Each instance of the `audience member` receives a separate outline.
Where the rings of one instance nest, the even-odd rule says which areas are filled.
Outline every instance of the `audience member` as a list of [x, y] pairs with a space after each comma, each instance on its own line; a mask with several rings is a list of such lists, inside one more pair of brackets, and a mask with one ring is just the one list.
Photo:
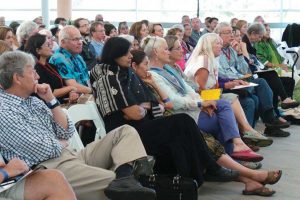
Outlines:
[[183, 14], [181, 22], [183, 26], [185, 24], [190, 24], [191, 22], [190, 17], [188, 15], [184, 15]]
[[84, 60], [86, 64], [86, 66], [89, 71], [95, 66], [97, 62], [96, 57], [96, 53], [94, 47], [91, 43], [90, 38], [90, 25], [88, 20], [84, 18], [79, 18], [74, 21], [74, 26], [78, 29], [80, 33], [82, 38], [83, 38], [82, 43], [82, 50], [80, 54]]
[[104, 21], [104, 19], [102, 14], [97, 14], [95, 17], [95, 21], [105, 22]]
[[96, 21], [91, 24], [90, 32], [91, 38], [91, 46], [92, 44], [95, 50], [95, 54], [97, 61], [100, 61], [101, 56], [103, 47], [104, 46], [105, 38], [105, 32], [104, 25], [103, 23], [99, 21]]
[[46, 36], [38, 33], [29, 38], [25, 46], [25, 51], [35, 56], [37, 60], [35, 67], [36, 72], [39, 76], [38, 82], [41, 84], [45, 83], [50, 85], [52, 91], [54, 96], [58, 99], [60, 103], [70, 102], [71, 103], [77, 100], [79, 96], [76, 92], [77, 91], [76, 87], [72, 86], [66, 86], [62, 78], [57, 71], [56, 67], [53, 65], [48, 63], [48, 59], [52, 56], [53, 52], [52, 51], [52, 44], [48, 41]]
[[147, 31], [147, 27], [145, 23], [143, 23], [140, 21], [141, 22], [136, 22], [131, 25], [129, 32], [129, 34], [134, 36], [139, 42], [145, 37], [148, 35]]
[[67, 25], [67, 20], [66, 19], [62, 17], [59, 17], [54, 20], [54, 24], [60, 25], [64, 27], [65, 26]]
[[201, 22], [199, 18], [197, 17], [191, 19], [192, 31], [192, 36], [191, 34], [192, 39], [196, 42], [198, 42], [199, 38], [202, 36], [202, 32], [200, 30], [201, 26]]
[[[44, 199], [54, 199], [77, 200], [74, 193], [68, 182], [63, 175], [59, 171], [51, 169], [46, 170], [38, 170], [30, 175], [24, 179], [20, 181], [10, 188], [0, 193], [0, 199], [29, 199], [33, 200]], [[0, 162], [1, 167], [0, 169], [1, 173], [0, 178], [0, 183], [7, 181], [10, 178], [12, 178], [22, 174], [28, 172], [29, 168], [25, 162], [17, 158], [12, 158], [7, 164]]]
[[60, 48], [50, 57], [49, 63], [55, 65], [59, 73], [65, 82], [66, 85], [76, 87], [79, 93], [91, 93], [91, 89], [89, 87], [89, 76], [86, 64], [80, 54], [82, 50], [82, 37], [78, 29], [73, 26], [68, 25], [61, 30], [59, 34], [59, 42]]
[[236, 25], [238, 21], [238, 19], [234, 17], [234, 19], [233, 17], [230, 21], [230, 25], [233, 27], [236, 27]]
[[205, 27], [203, 28], [209, 28], [210, 24], [209, 25], [209, 21], [211, 17], [206, 17], [204, 23]]
[[118, 29], [118, 35], [125, 34], [123, 35], [128, 35], [129, 34], [129, 30], [128, 25], [126, 21], [122, 21], [124, 22], [119, 22]]
[[19, 48], [17, 49], [23, 51], [24, 49], [25, 44], [28, 38], [32, 35], [38, 32], [38, 26], [35, 22], [29, 21], [25, 21], [21, 23], [20, 26], [18, 26], [16, 34], [17, 39], [19, 43]]
[[247, 33], [248, 25], [247, 21], [243, 20], [238, 20], [236, 24], [236, 28], [240, 30], [241, 37], [242, 37]]
[[4, 26], [0, 26], [0, 40], [5, 41], [12, 49], [14, 46], [14, 39], [12, 29], [9, 27]]
[[207, 28], [206, 26], [202, 32], [202, 36], [204, 34], [213, 32], [213, 31], [217, 25], [218, 23], [218, 18], [212, 17], [210, 17], [207, 22]]
[[105, 36], [106, 34], [107, 38], [116, 37], [118, 35], [116, 27], [112, 24], [108, 23], [106, 23], [105, 25], [104, 23], [105, 32]]
[[162, 24], [158, 23], [153, 23], [150, 28], [150, 35], [154, 36], [163, 37], [164, 35], [164, 30]]
[[265, 21], [262, 16], [257, 16], [255, 17], [253, 22], [255, 22], [263, 24], [265, 23]]

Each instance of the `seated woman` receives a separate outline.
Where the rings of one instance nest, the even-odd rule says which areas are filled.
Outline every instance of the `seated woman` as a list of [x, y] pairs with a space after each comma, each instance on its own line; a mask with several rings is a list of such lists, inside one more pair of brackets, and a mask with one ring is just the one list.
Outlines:
[[135, 37], [140, 44], [140, 42], [141, 40], [148, 35], [148, 32], [146, 24], [141, 21], [140, 22], [136, 22], [131, 25], [129, 32], [130, 35], [134, 36], [134, 39]]
[[5, 41], [13, 50], [14, 48], [14, 36], [12, 31], [13, 31], [10, 27], [2, 26], [0, 26], [0, 40]]
[[[273, 92], [273, 103], [277, 116], [280, 117], [280, 115], [278, 109], [277, 110], [278, 105], [278, 101], [279, 97], [281, 101], [281, 106], [284, 108], [293, 108], [299, 106], [299, 103], [294, 100], [291, 99], [287, 94], [285, 90], [284, 85], [293, 85], [295, 84], [294, 80], [290, 78], [286, 79], [279, 78], [276, 72], [277, 71], [269, 71], [271, 72], [262, 73], [258, 73], [259, 78], [264, 78], [268, 83]], [[247, 34], [243, 36], [242, 41], [246, 43], [248, 52], [252, 55], [257, 56], [257, 52], [255, 48], [253, 47], [254, 43], [261, 41], [261, 39], [265, 33], [266, 31], [264, 27], [261, 23], [253, 23], [248, 27]], [[280, 119], [284, 121], [281, 117]], [[283, 81], [287, 81], [288, 82], [283, 82]]]
[[[268, 68], [273, 69], [278, 72], [278, 76], [281, 76], [282, 72], [281, 71], [283, 70], [288, 73], [289, 69], [287, 65], [282, 62], [284, 62], [284, 58], [280, 56], [276, 48], [276, 44], [274, 40], [270, 37], [270, 28], [269, 24], [264, 24], [266, 31], [261, 41], [254, 43], [254, 47], [256, 50], [256, 55], [259, 60]], [[295, 85], [295, 81], [293, 78], [289, 77], [280, 77], [280, 79], [283, 85], [285, 90], [288, 97], [292, 97]], [[285, 108], [285, 104], [280, 105], [283, 109]]]
[[158, 87], [166, 93], [168, 94], [170, 99], [173, 104], [173, 113], [185, 113], [190, 115], [198, 124], [200, 130], [213, 134], [225, 147], [227, 153], [238, 159], [248, 159], [258, 161], [263, 160], [262, 156], [258, 155], [251, 151], [247, 145], [241, 140], [235, 118], [229, 102], [224, 100], [212, 101], [202, 101], [199, 94], [194, 91], [183, 79], [178, 76], [175, 76], [170, 69], [170, 66], [166, 66], [170, 61], [170, 54], [168, 46], [164, 38], [147, 36], [142, 43], [142, 47], [149, 58], [150, 62], [150, 71]]
[[168, 30], [167, 35], [167, 36], [169, 35], [176, 36], [179, 40], [180, 43], [183, 48], [183, 53], [181, 59], [176, 62], [184, 72], [186, 62], [188, 59], [191, 53], [191, 52], [188, 48], [186, 43], [183, 39], [184, 36], [183, 27], [182, 25], [178, 26], [179, 25], [174, 25], [175, 27]]
[[40, 77], [38, 81], [40, 83], [45, 83], [49, 84], [52, 90], [54, 95], [61, 103], [65, 103], [67, 98], [70, 103], [74, 102], [78, 99], [79, 95], [76, 91], [77, 91], [76, 87], [70, 86], [66, 86], [63, 80], [57, 71], [54, 65], [48, 64], [48, 58], [53, 54], [52, 49], [52, 45], [47, 40], [46, 36], [38, 33], [29, 38], [25, 46], [25, 51], [35, 56], [38, 60], [36, 64], [35, 68], [37, 72]]
[[[206, 63], [206, 64], [212, 67], [209, 71], [208, 66], [204, 69], [203, 63], [204, 59], [203, 58], [204, 56], [200, 53], [204, 52], [204, 48], [211, 50], [211, 44], [205, 43], [204, 45], [201, 39], [197, 43], [201, 40], [201, 44], [197, 45], [194, 51], [196, 51], [190, 61], [186, 67], [185, 74], [189, 80], [195, 80], [199, 86], [199, 91], [203, 90], [208, 89], [218, 88], [218, 83], [217, 76], [215, 75], [218, 71], [217, 67], [208, 64], [208, 57]], [[236, 95], [231, 93], [222, 94], [221, 98], [227, 100], [231, 101], [231, 107], [234, 112], [235, 117], [238, 123], [240, 130], [244, 137], [244, 140], [257, 146], [268, 146], [272, 144], [272, 139], [267, 138], [260, 133], [253, 129], [248, 122], [244, 112]], [[176, 62], [182, 56], [182, 51], [178, 51], [174, 49], [180, 49], [181, 46], [177, 38], [173, 36], [166, 36], [165, 38], [169, 48], [170, 52], [170, 61], [168, 65], [173, 68], [164, 67], [170, 70], [167, 70], [180, 79], [182, 78], [181, 73], [178, 73]], [[212, 52], [206, 51], [206, 54], [213, 56]], [[215, 37], [216, 41], [220, 37]], [[217, 49], [220, 50], [221, 48]]]
[[[263, 171], [251, 170], [244, 167], [235, 161], [226, 154], [222, 146], [208, 134], [204, 134], [204, 137], [209, 148], [213, 153], [216, 159], [218, 164], [225, 167], [236, 170], [240, 172], [240, 177], [239, 175], [238, 181], [245, 183], [245, 190], [244, 194], [250, 194], [247, 192], [257, 190], [257, 192], [249, 192], [252, 194], [259, 195], [271, 195], [274, 191], [267, 189], [262, 189], [263, 185], [261, 184], [262, 180], [269, 176], [273, 181], [273, 182], [278, 181], [281, 175], [282, 171], [275, 171], [271, 172]], [[134, 50], [130, 52], [133, 56], [132, 61], [132, 67], [135, 72], [149, 87], [153, 89], [155, 94], [159, 101], [163, 101], [163, 103], [166, 109], [171, 109], [173, 105], [169, 100], [169, 102], [165, 101], [168, 97], [166, 93], [159, 89], [155, 83], [152, 76], [148, 71], [149, 69], [148, 67], [149, 61], [146, 55], [143, 51], [138, 50]], [[264, 190], [266, 192], [258, 192]]]
[[[91, 83], [94, 93], [96, 103], [105, 123], [105, 128], [107, 132], [122, 125], [127, 124], [133, 126], [138, 132], [146, 150], [147, 154], [155, 156], [156, 160], [154, 168], [156, 173], [173, 174], [179, 174], [186, 177], [192, 177], [197, 181], [199, 186], [203, 183], [203, 178], [204, 168], [212, 176], [217, 176], [223, 180], [232, 180], [239, 175], [234, 171], [228, 170], [219, 166], [210, 154], [210, 153], [200, 131], [192, 118], [185, 114], [181, 114], [165, 117], [159, 117], [161, 109], [156, 100], [144, 83], [136, 75], [130, 67], [132, 56], [130, 53], [131, 44], [125, 38], [115, 37], [109, 39], [104, 45], [101, 64], [96, 65], [91, 71]], [[153, 120], [156, 116], [158, 118]]]

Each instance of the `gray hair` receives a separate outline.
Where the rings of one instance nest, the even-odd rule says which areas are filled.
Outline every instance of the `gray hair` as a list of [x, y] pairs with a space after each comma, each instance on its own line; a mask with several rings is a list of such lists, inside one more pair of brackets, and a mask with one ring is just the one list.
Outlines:
[[227, 26], [231, 27], [231, 25], [227, 22], [220, 22], [222, 23], [218, 23], [218, 24], [215, 28], [213, 32], [217, 34], [220, 34], [221, 30], [225, 27], [229, 27]]
[[148, 36], [144, 38], [143, 39], [141, 42], [141, 47], [148, 57], [151, 58], [153, 57], [153, 49], [158, 48], [159, 48], [161, 44], [165, 41], [165, 39], [157, 36]]
[[24, 23], [23, 21], [17, 29], [16, 34], [18, 42], [21, 44], [25, 41], [23, 40], [27, 40], [30, 36], [34, 30], [38, 29], [38, 25], [34, 22], [30, 21], [25, 21]]
[[21, 51], [11, 51], [3, 53], [0, 57], [0, 85], [2, 86], [4, 90], [8, 89], [12, 86], [13, 82], [13, 76], [14, 74], [23, 75], [24, 69], [25, 66], [29, 64], [34, 66], [35, 62], [32, 56], [32, 55], [26, 53]]
[[59, 41], [59, 45], [61, 45], [61, 42], [62, 40], [70, 37], [70, 30], [74, 30], [74, 29], [78, 30], [75, 26], [71, 25], [68, 25], [64, 27], [60, 30], [58, 37]]
[[261, 35], [265, 34], [266, 31], [264, 25], [260, 23], [256, 22], [254, 23], [253, 23], [248, 27], [247, 32], [248, 35], [253, 34], [251, 33], [258, 34], [263, 34]]
[[221, 30], [225, 27], [229, 27], [227, 26], [231, 27], [230, 23], [226, 22], [220, 22], [222, 23], [218, 23], [218, 24], [215, 28], [213, 32], [217, 34], [220, 34]]

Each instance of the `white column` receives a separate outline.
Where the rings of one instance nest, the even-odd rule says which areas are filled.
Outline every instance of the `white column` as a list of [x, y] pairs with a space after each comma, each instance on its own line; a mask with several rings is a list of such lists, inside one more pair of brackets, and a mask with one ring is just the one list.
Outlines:
[[62, 17], [66, 19], [66, 20], [70, 20], [72, 16], [72, 0], [57, 0], [57, 17]]
[[48, 29], [50, 24], [49, 13], [49, 4], [48, 0], [41, 0], [42, 10], [43, 23], [45, 24]]

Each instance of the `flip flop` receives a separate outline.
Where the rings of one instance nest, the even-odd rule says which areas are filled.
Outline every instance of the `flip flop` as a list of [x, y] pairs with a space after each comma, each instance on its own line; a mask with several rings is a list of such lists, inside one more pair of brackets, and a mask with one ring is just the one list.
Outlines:
[[272, 196], [276, 191], [270, 189], [266, 187], [262, 187], [255, 190], [251, 191], [249, 191], [243, 190], [242, 194], [245, 195], [253, 195], [262, 196], [269, 197], [267, 196]]
[[279, 172], [275, 171], [269, 171], [267, 177], [262, 183], [264, 185], [268, 184], [272, 185], [277, 183], [280, 179], [282, 175], [282, 170], [277, 171]]

